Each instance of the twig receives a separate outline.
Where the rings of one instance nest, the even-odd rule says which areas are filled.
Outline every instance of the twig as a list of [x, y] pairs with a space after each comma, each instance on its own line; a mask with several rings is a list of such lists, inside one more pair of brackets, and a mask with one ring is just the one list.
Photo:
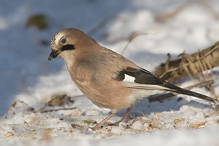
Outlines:
[[173, 10], [173, 11], [157, 15], [155, 18], [155, 20], [157, 20], [159, 22], [163, 22], [167, 20], [176, 16], [191, 4], [191, 2], [184, 4], [180, 6]]
[[197, 2], [205, 8], [217, 19], [219, 19], [219, 13], [210, 5], [208, 1], [202, 0], [196, 0]]
[[[44, 110], [46, 107], [51, 106], [49, 107], [54, 106], [55, 106], [59, 105], [60, 107], [60, 103], [56, 103], [61, 101], [60, 100], [62, 100], [67, 97], [68, 99], [69, 97], [68, 101], [70, 98], [75, 98], [85, 96], [83, 95], [78, 95], [70, 97], [65, 94], [63, 95], [53, 95], [53, 98], [46, 103], [44, 104], [46, 105], [39, 110], [34, 112], [41, 112], [42, 113], [55, 111], [62, 110], [68, 110], [75, 109], [75, 107], [73, 108], [64, 108], [58, 109]], [[56, 99], [59, 99], [58, 102]], [[53, 101], [56, 100], [55, 102]], [[70, 100], [69, 102], [71, 102]]]
[[[184, 68], [190, 65], [190, 63], [186, 63], [181, 66], [170, 69], [161, 74], [159, 77], [162, 78], [168, 73], [181, 69], [183, 67]], [[216, 42], [213, 48], [208, 52], [202, 56], [200, 57], [196, 60], [194, 61], [197, 62], [201, 60], [207, 56], [211, 55], [216, 49], [219, 49], [218, 42]]]
[[77, 108], [78, 107], [73, 107], [71, 108], [63, 108], [57, 109], [45, 110], [41, 109], [37, 111], [34, 112], [36, 113], [37, 112], [44, 113], [56, 111], [65, 110], [72, 110]]
[[143, 117], [144, 117], [149, 121], [151, 126], [153, 129], [158, 127], [155, 126], [155, 123], [152, 121], [154, 120], [152, 120], [146, 116], [143, 112], [133, 109], [134, 111], [139, 113], [143, 115]]
[[117, 16], [113, 15], [111, 15], [107, 17], [103, 20], [96, 26], [87, 33], [89, 35], [93, 35], [95, 33], [104, 26], [111, 20], [117, 18]]
[[146, 119], [152, 123], [154, 122], [143, 113], [143, 112], [133, 109], [134, 111], [139, 113], [143, 115]]
[[128, 42], [124, 48], [121, 53], [121, 55], [125, 55], [124, 54], [128, 46], [133, 40], [139, 36], [143, 35], [147, 35], [147, 33], [135, 33], [135, 32], [131, 34], [128, 39]]

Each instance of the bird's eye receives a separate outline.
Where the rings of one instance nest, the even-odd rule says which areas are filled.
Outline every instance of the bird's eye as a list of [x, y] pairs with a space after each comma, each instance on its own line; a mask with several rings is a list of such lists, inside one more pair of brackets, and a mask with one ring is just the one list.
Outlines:
[[62, 44], [65, 44], [67, 40], [66, 38], [62, 38], [61, 41]]

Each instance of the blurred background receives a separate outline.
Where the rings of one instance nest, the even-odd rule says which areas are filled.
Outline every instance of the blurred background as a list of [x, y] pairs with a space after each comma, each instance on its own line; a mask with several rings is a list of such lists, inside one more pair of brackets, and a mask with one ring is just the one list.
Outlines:
[[57, 59], [51, 62], [47, 59], [50, 53], [50, 40], [60, 29], [72, 27], [80, 29], [95, 39], [102, 45], [115, 51], [121, 53], [133, 35], [138, 34], [147, 34], [145, 35], [140, 35], [131, 42], [124, 53], [125, 56], [148, 70], [153, 71], [156, 66], [167, 59], [167, 53], [170, 53], [174, 57], [183, 52], [190, 53], [197, 51], [199, 49], [203, 49], [215, 43], [219, 37], [219, 1], [217, 0], [153, 0], [80, 0], [21, 0], [17, 1], [11, 0], [0, 0], [0, 99], [0, 117], [6, 112], [13, 100], [18, 99], [23, 100], [33, 106], [42, 102], [50, 97], [53, 93], [62, 91], [74, 95], [78, 95], [82, 93], [72, 83], [62, 59]]

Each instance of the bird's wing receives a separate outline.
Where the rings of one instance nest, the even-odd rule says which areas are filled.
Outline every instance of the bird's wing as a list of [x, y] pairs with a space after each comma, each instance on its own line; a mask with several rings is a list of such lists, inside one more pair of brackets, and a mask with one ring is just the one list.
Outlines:
[[120, 81], [124, 81], [126, 76], [130, 76], [134, 78], [134, 81], [132, 82], [126, 82], [125, 85], [126, 87], [135, 89], [146, 90], [160, 90], [178, 93], [181, 94], [192, 96], [209, 101], [210, 102], [216, 103], [218, 102], [216, 99], [206, 96], [202, 94], [187, 90], [181, 88], [169, 83], [165, 82], [159, 78], [154, 75], [150, 72], [142, 68], [138, 69], [130, 67], [128, 67], [118, 72], [116, 79], [116, 80]]

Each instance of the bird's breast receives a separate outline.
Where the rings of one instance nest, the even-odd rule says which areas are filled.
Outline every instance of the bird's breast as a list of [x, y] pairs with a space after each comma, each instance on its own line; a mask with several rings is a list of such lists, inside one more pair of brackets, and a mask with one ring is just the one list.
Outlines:
[[83, 64], [83, 65], [75, 67], [71, 67], [69, 70], [71, 77], [73, 81], [87, 98], [88, 98], [96, 105], [102, 108], [109, 108], [114, 110], [118, 110], [129, 107], [130, 105], [129, 97], [132, 93], [132, 89], [127, 88], [119, 81], [113, 79], [109, 71], [105, 72], [99, 70], [98, 71], [96, 67], [88, 66], [88, 64]]
[[127, 108], [131, 105], [130, 100], [130, 98], [129, 98], [132, 93], [132, 90], [124, 87], [117, 83], [111, 82], [110, 81], [105, 83], [106, 84], [100, 84], [94, 83], [90, 81], [73, 80], [74, 82], [85, 96], [89, 99], [96, 105], [101, 108], [108, 108], [114, 110], [118, 110]]

